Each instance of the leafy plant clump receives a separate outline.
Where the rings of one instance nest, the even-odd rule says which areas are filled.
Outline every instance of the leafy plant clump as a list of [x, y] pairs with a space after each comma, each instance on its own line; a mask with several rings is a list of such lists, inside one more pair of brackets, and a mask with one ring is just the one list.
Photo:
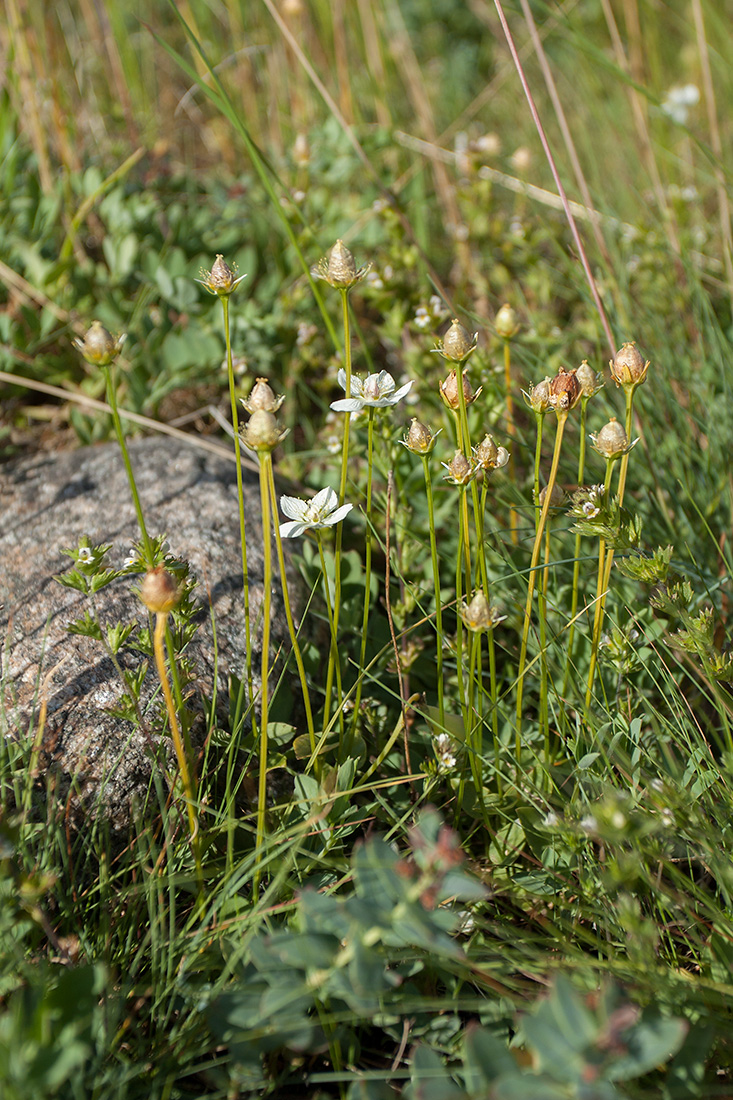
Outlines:
[[[653, 12], [624, 10], [629, 57], [612, 11], [587, 5], [540, 16], [431, 3], [432, 22], [418, 5], [369, 2], [348, 8], [288, 3], [261, 14], [193, 4], [152, 11], [144, 48], [113, 15], [101, 39], [130, 94], [87, 59], [91, 100], [61, 127], [75, 90], [59, 88], [53, 128], [28, 90], [27, 57], [81, 50], [78, 13], [68, 11], [55, 49], [48, 19], [32, 31], [14, 17], [4, 39], [11, 65], [0, 117], [4, 294], [0, 313], [4, 459], [72, 430], [83, 444], [114, 436], [129, 480], [139, 538], [121, 570], [82, 531], [59, 580], [84, 600], [70, 633], [93, 638], [123, 681], [117, 716], [148, 734], [153, 775], [145, 819], [134, 806], [129, 836], [112, 843], [102, 816], [72, 830], [38, 763], [46, 724], [41, 687], [35, 727], [0, 740], [0, 1079], [9, 1098], [336, 1097], [354, 1100], [701, 1098], [730, 1092], [732, 674], [729, 638], [731, 251], [710, 39], [720, 24], [712, 5], [696, 3], [673, 57]], [[259, 515], [245, 509], [240, 475], [237, 514], [246, 659], [229, 673], [228, 699], [201, 694], [191, 647], [206, 600], [190, 567], [138, 493], [129, 414], [202, 436], [259, 472]], [[558, 142], [567, 124], [555, 79], [572, 70], [573, 203]], [[548, 165], [513, 92], [515, 62], [550, 136]], [[174, 116], [166, 98], [185, 105], [188, 120], [144, 155], [124, 143]], [[111, 585], [140, 596], [140, 616], [118, 623], [99, 610]], [[159, 93], [142, 78], [148, 48], [168, 74]], [[627, 145], [588, 153], [582, 142], [601, 129]], [[262, 550], [262, 610], [253, 599], [252, 546]], [[184, 155], [193, 140], [216, 155], [216, 172]], [[274, 600], [282, 607], [287, 646], [271, 643]], [[482, 72], [495, 65], [490, 92], [464, 102]], [[107, 134], [111, 148], [94, 157], [88, 134]], [[679, 57], [695, 56], [687, 85], [678, 81]], [[526, 36], [518, 57], [508, 48], [512, 27]], [[87, 136], [75, 155], [71, 127]], [[451, 49], [435, 47], [438, 24]]]

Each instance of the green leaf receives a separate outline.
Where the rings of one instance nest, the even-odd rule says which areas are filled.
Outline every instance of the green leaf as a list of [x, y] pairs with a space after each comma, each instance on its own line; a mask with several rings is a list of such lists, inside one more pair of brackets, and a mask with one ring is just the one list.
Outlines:
[[136, 628], [136, 624], [119, 624], [109, 625], [106, 629], [107, 643], [112, 653], [117, 654], [127, 641]]
[[82, 617], [69, 623], [66, 628], [68, 633], [92, 638], [98, 641], [102, 641], [102, 632], [99, 625], [88, 610]]
[[[310, 758], [312, 752], [310, 738], [308, 734], [303, 734], [295, 738], [293, 742], [293, 748], [296, 759], [300, 760]], [[338, 749], [338, 741], [327, 742], [318, 747], [317, 755], [319, 756]]]
[[466, 1030], [463, 1041], [463, 1051], [465, 1083], [469, 1093], [479, 1093], [487, 1088], [501, 1075], [510, 1075], [518, 1071], [517, 1064], [504, 1044], [485, 1028], [472, 1023]]
[[607, 1072], [608, 1079], [625, 1081], [644, 1074], [667, 1061], [681, 1048], [688, 1031], [688, 1024], [684, 1019], [663, 1017], [659, 1016], [651, 1019], [642, 1019], [625, 1040], [628, 1053], [617, 1058]]
[[122, 575], [121, 571], [111, 570], [103, 570], [94, 574], [91, 579], [90, 590], [93, 594], [101, 590]]
[[[559, 1032], [576, 1050], [581, 1050], [596, 1041], [599, 1028], [593, 1014], [586, 1008], [582, 995], [575, 990], [568, 979], [561, 975], [557, 977], [554, 983], [547, 1006], [551, 1010]], [[545, 1011], [543, 1005], [541, 1011]]]
[[409, 1100], [466, 1100], [465, 1094], [453, 1081], [438, 1054], [425, 1045], [421, 1045], [414, 1048], [411, 1055], [412, 1073], [410, 1090], [404, 1090]]
[[[492, 1100], [570, 1100], [570, 1095], [566, 1087], [558, 1085], [546, 1078], [540, 1078], [532, 1074], [522, 1073], [502, 1078], [495, 1083], [490, 1094]], [[604, 1097], [594, 1084], [594, 1092], [589, 1096], [589, 1100], [604, 1100]], [[615, 1095], [612, 1090], [611, 1096]]]
[[53, 579], [63, 586], [76, 590], [87, 595], [89, 590], [87, 578], [83, 576], [74, 569], [64, 574], [55, 575]]

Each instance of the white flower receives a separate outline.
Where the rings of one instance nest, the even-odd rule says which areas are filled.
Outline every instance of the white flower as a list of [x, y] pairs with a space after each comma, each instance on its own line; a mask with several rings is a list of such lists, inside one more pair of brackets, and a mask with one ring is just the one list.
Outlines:
[[421, 306], [417, 308], [414, 320], [415, 325], [421, 329], [428, 329], [432, 323], [432, 319], [428, 311], [425, 307]]
[[138, 561], [137, 555], [133, 547], [129, 551], [126, 557], [123, 562], [123, 568], [127, 568], [136, 565]]
[[345, 504], [339, 507], [337, 494], [332, 488], [328, 487], [321, 490], [310, 500], [284, 496], [280, 497], [280, 506], [283, 512], [292, 521], [280, 524], [280, 535], [285, 538], [298, 537], [306, 531], [327, 528], [341, 521], [352, 508], [353, 504]]
[[435, 738], [436, 747], [436, 751], [440, 767], [444, 769], [452, 769], [456, 764], [456, 758], [452, 751], [452, 745], [451, 738], [446, 733], [442, 733]]
[[587, 500], [582, 506], [582, 511], [586, 518], [593, 518], [600, 513], [600, 507], [592, 502]]
[[78, 563], [83, 564], [89, 564], [93, 559], [92, 549], [84, 546], [79, 548], [77, 558]]
[[593, 833], [597, 831], [597, 819], [592, 815], [588, 814], [581, 819], [579, 823], [580, 829], [587, 833]]
[[661, 106], [662, 111], [674, 121], [682, 125], [686, 124], [690, 107], [694, 107], [700, 101], [700, 92], [696, 85], [692, 84], [681, 86], [674, 86], [669, 89]]
[[[351, 377], [351, 396], [331, 403], [330, 408], [338, 412], [357, 412], [366, 407], [380, 408], [394, 405], [408, 393], [412, 385], [412, 379], [396, 391], [394, 378], [386, 370], [370, 375], [363, 381], [357, 377]], [[346, 391], [346, 373], [343, 368], [338, 371], [337, 379], [340, 386]]]
[[384, 286], [383, 280], [377, 271], [371, 271], [366, 275], [365, 284], [374, 290], [381, 290]]

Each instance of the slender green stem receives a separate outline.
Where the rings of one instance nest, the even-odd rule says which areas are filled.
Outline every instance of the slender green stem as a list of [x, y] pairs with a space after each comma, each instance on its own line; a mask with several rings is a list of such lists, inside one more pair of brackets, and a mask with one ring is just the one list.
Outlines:
[[[348, 303], [348, 289], [341, 289], [344, 348], [345, 392], [347, 398], [351, 396], [351, 383], [352, 365], [350, 323]], [[335, 587], [333, 632], [336, 637], [338, 633], [338, 621], [340, 609], [343, 525], [339, 524], [336, 532], [335, 555]], [[351, 412], [344, 412], [344, 421], [341, 470], [339, 490], [339, 506], [343, 505], [345, 501], [348, 467], [350, 424]], [[326, 716], [323, 726], [327, 725], [334, 675], [339, 658], [338, 648], [335, 643], [331, 645], [326, 681]], [[341, 714], [343, 701], [340, 687], [338, 687], [338, 707]], [[340, 683], [340, 667], [336, 683]]]
[[[468, 729], [468, 718], [466, 710], [466, 700], [463, 669], [463, 622], [458, 612], [463, 597], [462, 580], [462, 568], [463, 546], [466, 535], [463, 520], [463, 503], [462, 500], [459, 504], [459, 541], [456, 560], [456, 600], [457, 622], [456, 644], [457, 678], [460, 704], [464, 720], [464, 730]], [[460, 496], [465, 496], [465, 487], [459, 487]]]
[[[610, 577], [614, 554], [613, 548], [609, 547], [603, 556], [599, 550], [599, 579], [594, 618], [590, 661], [585, 701], [586, 712], [591, 702], [606, 601], [610, 582]], [[631, 437], [633, 412], [633, 402], [636, 384], [625, 387], [626, 407], [625, 427], [627, 439]], [[623, 503], [629, 458], [628, 451], [621, 458], [618, 489], [619, 508]], [[607, 467], [606, 481], [604, 485], [604, 503], [607, 503], [610, 487], [610, 473]], [[605, 552], [605, 543], [601, 545]]]
[[497, 790], [500, 796], [503, 792], [503, 785], [501, 777], [501, 760], [502, 750], [499, 736], [498, 721], [496, 667], [496, 663], [493, 632], [493, 628], [488, 631], [490, 678], [490, 689], [492, 713], [492, 732], [494, 751], [495, 772], [497, 785]]
[[272, 583], [272, 531], [270, 500], [266, 458], [260, 452], [259, 476], [263, 539], [263, 617], [261, 649], [260, 722], [259, 774], [256, 835], [256, 866], [253, 883], [254, 896], [258, 896], [261, 871], [260, 865], [264, 848], [266, 817], [268, 737], [269, 686], [268, 682]]
[[363, 687], [366, 658], [366, 650], [370, 609], [370, 595], [372, 556], [372, 508], [374, 408], [369, 406], [368, 413], [368, 458], [367, 481], [366, 513], [365, 552], [365, 585], [360, 653], [357, 685], [354, 706], [354, 715], [351, 727], [351, 737], [353, 737], [357, 725]]
[[110, 365], [105, 371], [107, 398], [112, 414], [115, 431], [122, 455], [140, 530], [145, 554], [145, 563], [151, 570], [155, 566], [151, 541], [148, 534], [142, 508], [118, 410], [116, 388], [116, 379], [114, 366]]
[[[291, 642], [300, 680], [311, 752], [315, 752], [316, 744], [315, 731], [309, 690], [302, 655], [295, 628], [289, 594], [283, 546], [279, 525], [276, 520], [274, 525], [279, 569], [280, 573], [284, 608]], [[272, 506], [273, 515], [277, 516], [277, 500], [271, 452], [266, 452], [264, 456]]]
[[535, 453], [533, 494], [535, 514], [535, 534], [539, 528], [541, 512], [540, 493], [540, 471], [543, 431], [545, 412], [539, 412], [535, 414], [536, 418], [536, 442]]
[[462, 486], [460, 492], [460, 512], [463, 531], [463, 554], [465, 562], [465, 590], [466, 597], [470, 597], [472, 582], [471, 551], [470, 546], [468, 510], [466, 487]]
[[[469, 696], [468, 705], [471, 727], [466, 733], [466, 744], [477, 798], [482, 806], [484, 801], [482, 745], [483, 718], [481, 703], [482, 692], [480, 682], [480, 672], [482, 666], [481, 651], [481, 631], [471, 632], [469, 656]], [[478, 691], [473, 690], [478, 681]], [[477, 668], [479, 675], [477, 682]]]
[[[570, 620], [570, 624], [567, 640], [567, 650], [562, 692], [562, 699], [566, 699], [572, 665], [577, 611], [579, 599], [579, 586], [580, 558], [582, 534], [578, 531], [575, 537]], [[588, 396], [581, 398], [580, 427], [580, 444], [577, 483], [579, 488], [583, 486], [586, 451], [586, 428]]]
[[[318, 544], [322, 574], [324, 583], [324, 591], [331, 637], [330, 650], [330, 660], [335, 670], [338, 698], [342, 700], [341, 670], [338, 654], [333, 652], [337, 649], [337, 628], [334, 608], [331, 603], [329, 582], [321, 531], [317, 528], [316, 533]], [[327, 692], [324, 708], [323, 728], [327, 728], [329, 724], [331, 693]], [[339, 754], [342, 749], [344, 723], [343, 718], [343, 706], [339, 705], [338, 709], [340, 734], [339, 739]]]
[[539, 717], [540, 721], [540, 734], [544, 740], [544, 752], [546, 765], [549, 769], [550, 761], [549, 712], [548, 687], [547, 648], [547, 599], [549, 576], [549, 568], [551, 541], [551, 518], [549, 514], [545, 527], [545, 545], [544, 558], [541, 581], [538, 593], [540, 660], [540, 676], [541, 680]]
[[[498, 697], [496, 671], [496, 659], [494, 633], [493, 628], [488, 631], [488, 643], [490, 678], [491, 706], [492, 729], [495, 747], [499, 745], [498, 710]], [[484, 539], [484, 521], [488, 488], [488, 470], [484, 476], [484, 483], [482, 487], [479, 509], [480, 522], [479, 527], [479, 538], [481, 547], [485, 552]], [[488, 577], [485, 577], [484, 594], [490, 603], [490, 596], [488, 588]], [[483, 561], [485, 570], [485, 555]]]
[[[458, 420], [459, 428], [458, 436], [460, 445], [467, 459], [471, 461], [472, 451], [467, 411], [467, 406], [463, 383], [463, 362], [456, 363], [456, 379], [458, 388], [459, 414]], [[490, 599], [485, 553], [482, 535], [481, 509], [477, 484], [472, 480], [471, 485], [473, 510], [478, 546], [478, 569], [486, 598]], [[469, 572], [467, 576], [467, 593], [471, 587], [471, 577]], [[467, 543], [468, 557], [470, 561], [470, 547]], [[479, 583], [477, 579], [476, 588]]]
[[428, 455], [422, 454], [422, 458], [428, 508], [428, 517], [433, 579], [435, 599], [436, 633], [437, 640], [436, 647], [436, 662], [439, 720], [441, 730], [445, 730], [445, 717], [442, 650], [443, 644], [442, 607], [440, 587], [440, 580], [434, 512], [434, 506], [431, 475]]
[[[455, 578], [457, 625], [456, 634], [456, 665], [459, 700], [463, 720], [464, 744], [465, 752], [469, 753], [470, 729], [470, 717], [467, 704], [464, 678], [463, 661], [463, 635], [464, 625], [459, 612], [462, 599], [462, 569], [463, 547], [466, 536], [463, 520], [463, 499], [459, 503], [459, 541], [456, 558], [456, 571]], [[456, 822], [459, 817], [463, 799], [465, 782], [465, 763], [463, 764], [456, 803]], [[465, 498], [465, 487], [459, 487], [460, 498]]]
[[[199, 832], [199, 824], [197, 816], [195, 785], [179, 725], [175, 706], [166, 669], [164, 644], [168, 616], [168, 612], [157, 612], [153, 643], [155, 662], [166, 706], [173, 743], [186, 802], [186, 806], [199, 890], [203, 884]], [[171, 662], [173, 665], [173, 656], [171, 651]]]
[[[510, 440], [514, 441], [516, 434], [516, 427], [514, 417], [511, 370], [511, 343], [510, 339], [504, 339], [504, 372], [507, 434]], [[515, 506], [510, 507], [510, 530], [512, 543], [516, 545], [518, 541], [518, 514]], [[509, 463], [509, 474], [512, 484], [516, 485], [516, 472], [514, 451], [513, 446], [510, 450]]]
[[[230, 332], [229, 309], [229, 299], [226, 295], [221, 297], [226, 347], [227, 368], [235, 454], [243, 583], [243, 596], [246, 654], [245, 659], [248, 699], [251, 707], [252, 725], [256, 736], [256, 723], [253, 704], [254, 694], [253, 683], [251, 623], [245, 516], [239, 425]], [[241, 690], [235, 719], [235, 728], [238, 721], [241, 705]]]
[[550, 506], [552, 492], [556, 479], [564, 430], [568, 414], [568, 410], [557, 410], [557, 426], [554, 450], [550, 474], [546, 489], [545, 500], [540, 513], [536, 531], [528, 578], [528, 591], [525, 609], [517, 679], [516, 724], [516, 745], [515, 750], [518, 763], [521, 758], [522, 702], [528, 640], [536, 575], [542, 541], [543, 532]]

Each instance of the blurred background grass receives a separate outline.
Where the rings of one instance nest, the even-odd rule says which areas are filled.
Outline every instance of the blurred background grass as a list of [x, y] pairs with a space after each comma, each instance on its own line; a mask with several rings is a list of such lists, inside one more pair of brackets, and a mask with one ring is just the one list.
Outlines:
[[[501, 351], [491, 321], [505, 299], [517, 309], [523, 325], [514, 356], [517, 388], [585, 357], [599, 370], [608, 356], [595, 310], [493, 4], [442, 0], [226, 3], [45, 3], [6, 0], [0, 109], [0, 295], [0, 370], [68, 390], [69, 402], [42, 397], [4, 379], [0, 444], [6, 457], [29, 447], [105, 438], [110, 422], [77, 406], [78, 394], [101, 398], [104, 383], [72, 352], [71, 337], [97, 315], [111, 330], [129, 332], [122, 404], [132, 410], [203, 431], [219, 430], [207, 410], [223, 399], [223, 342], [215, 303], [194, 280], [219, 251], [249, 276], [233, 320], [242, 380], [263, 374], [288, 387], [289, 449], [307, 454], [324, 441], [302, 409], [321, 413], [332, 392], [336, 362], [281, 216], [310, 264], [341, 235], [375, 271], [357, 303], [357, 320], [367, 361], [419, 377], [415, 395], [433, 402], [439, 366], [427, 352], [433, 336], [456, 310], [482, 333], [482, 380], [494, 394], [487, 427], [501, 429], [500, 388], [494, 379]], [[729, 207], [733, 48], [720, 5], [699, 1], [661, 5], [630, 0], [586, 0], [550, 5], [524, 2], [506, 10], [567, 194], [598, 214], [577, 213], [616, 342], [634, 338], [655, 363], [662, 390], [647, 407], [647, 485], [656, 536], [701, 538], [698, 507], [722, 530], [730, 529], [727, 463], [733, 432], [730, 395], [731, 264]], [[213, 89], [208, 58], [240, 124], [267, 160], [280, 209], [276, 210], [253, 169], [241, 136], [193, 78]], [[607, 388], [602, 398], [611, 414], [619, 404]]]
[[[502, 352], [492, 321], [504, 300], [516, 308], [522, 327], [512, 349], [516, 390], [587, 357], [598, 371], [609, 357], [604, 335], [494, 8], [481, 0], [364, 0], [161, 3], [5, 1], [0, 96], [0, 445], [2, 457], [108, 437], [112, 423], [79, 403], [103, 395], [105, 381], [75, 354], [70, 340], [97, 316], [114, 332], [127, 331], [119, 402], [129, 409], [199, 433], [220, 431], [214, 412], [227, 409], [220, 307], [194, 280], [219, 252], [248, 276], [232, 308], [233, 339], [243, 390], [260, 374], [287, 395], [283, 415], [292, 428], [279, 467], [315, 488], [334, 467], [327, 413], [339, 364], [294, 246], [313, 264], [341, 236], [373, 272], [351, 297], [359, 343], [357, 363], [412, 377], [421, 417], [442, 423], [436, 384], [444, 369], [430, 349], [454, 312], [481, 334], [471, 380], [483, 383], [482, 425], [504, 443]], [[616, 342], [634, 338], [653, 364], [638, 402], [642, 439], [632, 458], [628, 499], [644, 518], [644, 546], [675, 544], [675, 569], [691, 577], [699, 606], [714, 605], [718, 645], [728, 637], [731, 529], [730, 456], [733, 440], [730, 213], [733, 46], [725, 6], [712, 1], [580, 0], [551, 5], [528, 1], [507, 6], [507, 17], [579, 225]], [[662, 627], [633, 586], [623, 582], [624, 612], [645, 626], [644, 668], [608, 701], [608, 723], [594, 731], [605, 753], [597, 763], [584, 757], [562, 798], [567, 820], [548, 825], [521, 790], [496, 809], [502, 820], [489, 857], [497, 910], [471, 947], [477, 959], [512, 975], [563, 965], [606, 968], [653, 1000], [721, 1029], [716, 1069], [729, 1065], [730, 959], [730, 762], [710, 752], [719, 719], [709, 682], [686, 657], [655, 659]], [[519, 489], [497, 478], [493, 509], [500, 524], [518, 501], [530, 516], [531, 424], [521, 421], [515, 451]], [[184, 1011], [171, 1049], [168, 1022], [150, 1027], [162, 1064], [213, 1050], [195, 1013]], [[160, 938], [168, 994], [177, 1005], [189, 945]], [[411, 811], [404, 788], [395, 785], [374, 814], [400, 835]], [[609, 383], [592, 405], [593, 429], [623, 406]], [[106, 905], [90, 903], [85, 934], [107, 947]], [[275, 206], [246, 152], [243, 128], [268, 162]], [[196, 39], [230, 99], [236, 126], [204, 90], [218, 95]], [[569, 426], [561, 480], [572, 482], [578, 428]], [[592, 808], [599, 845], [588, 843], [580, 823]], [[448, 561], [457, 536], [446, 506], [444, 553]], [[129, 947], [122, 934], [114, 963], [129, 970]], [[347, 841], [327, 859], [345, 873]], [[77, 899], [66, 898], [62, 910], [70, 924], [77, 921]], [[141, 946], [140, 985], [147, 986], [147, 946]], [[589, 458], [589, 480], [601, 480], [602, 464]], [[407, 492], [399, 536], [412, 523]], [[222, 963], [215, 951], [208, 965], [217, 982]], [[59, 387], [62, 399], [37, 390], [39, 384]], [[631, 831], [614, 823], [622, 809]], [[548, 91], [541, 56], [555, 83]]]

